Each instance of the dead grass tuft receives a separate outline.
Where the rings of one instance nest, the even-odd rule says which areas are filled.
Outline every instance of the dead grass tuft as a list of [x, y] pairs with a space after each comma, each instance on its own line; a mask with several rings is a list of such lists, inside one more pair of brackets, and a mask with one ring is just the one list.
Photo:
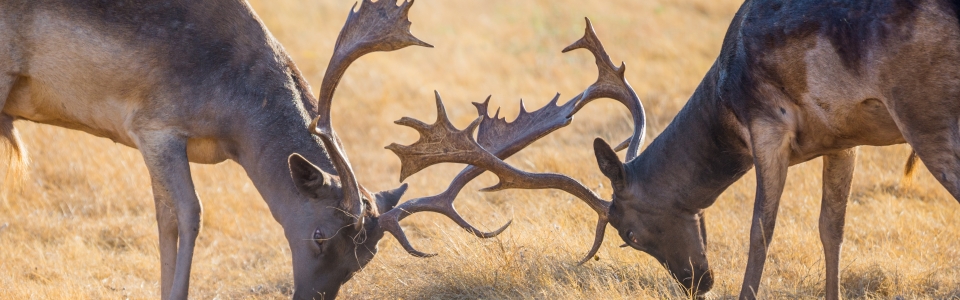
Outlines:
[[[419, 1], [411, 13], [414, 34], [438, 48], [413, 48], [363, 57], [348, 71], [339, 88], [333, 114], [359, 177], [371, 189], [386, 189], [398, 186], [399, 160], [382, 147], [392, 142], [412, 143], [417, 133], [391, 123], [404, 115], [432, 121], [433, 89], [443, 93], [451, 119], [461, 128], [476, 116], [471, 101], [481, 101], [489, 94], [509, 119], [517, 114], [517, 100], [523, 98], [530, 108], [542, 106], [559, 91], [566, 100], [594, 81], [595, 67], [588, 53], [559, 54], [561, 49], [582, 35], [584, 15], [591, 18], [613, 59], [628, 63], [627, 77], [647, 106], [650, 137], [654, 137], [670, 122], [715, 59], [725, 30], [741, 1], [672, 0], [656, 1], [516, 1], [464, 0], [456, 1]], [[438, 215], [422, 214], [403, 221], [415, 246], [441, 255], [428, 260], [408, 256], [391, 237], [383, 239], [376, 259], [343, 288], [344, 299], [427, 299], [522, 298], [565, 299], [684, 298], [684, 294], [660, 265], [646, 254], [622, 249], [612, 227], [597, 259], [579, 267], [574, 264], [592, 242], [593, 212], [573, 197], [553, 191], [475, 192], [496, 180], [486, 174], [465, 189], [456, 205], [468, 220], [491, 229], [513, 218], [515, 224], [497, 239], [478, 240]], [[149, 178], [138, 152], [103, 139], [60, 128], [21, 122], [16, 124], [35, 161], [22, 188], [0, 202], [0, 299], [159, 298], [159, 254]], [[908, 147], [862, 148], [849, 208], [841, 270], [845, 298], [891, 299], [960, 298], [960, 205], [921, 167], [912, 186], [899, 187]], [[194, 179], [204, 206], [203, 227], [194, 259], [191, 295], [198, 299], [285, 299], [292, 291], [290, 252], [281, 230], [241, 168], [232, 162], [213, 166], [193, 165]], [[791, 168], [760, 296], [771, 298], [822, 298], [823, 262], [817, 227], [820, 198], [820, 159]], [[568, 173], [608, 197], [611, 189], [596, 167], [590, 142], [598, 136], [617, 143], [630, 133], [629, 116], [614, 101], [599, 101], [580, 112], [572, 125], [539, 142], [508, 160], [522, 169]], [[249, 0], [310, 81], [318, 85], [351, 1]], [[717, 279], [712, 297], [733, 299], [738, 293], [746, 261], [747, 238], [755, 187], [753, 172], [728, 189], [708, 212], [709, 258]], [[407, 199], [440, 192], [462, 166], [434, 166], [410, 178]]]

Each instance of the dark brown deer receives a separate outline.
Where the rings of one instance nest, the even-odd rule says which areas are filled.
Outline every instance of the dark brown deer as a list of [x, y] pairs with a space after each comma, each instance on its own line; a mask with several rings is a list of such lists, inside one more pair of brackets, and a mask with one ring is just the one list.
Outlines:
[[338, 39], [317, 100], [293, 62], [244, 0], [191, 1], [7, 0], [0, 3], [0, 140], [22, 156], [23, 151], [12, 122], [19, 119], [81, 130], [140, 150], [150, 173], [158, 220], [162, 298], [185, 299], [188, 294], [190, 268], [201, 221], [201, 206], [193, 185], [188, 162], [215, 163], [230, 159], [241, 164], [263, 197], [276, 220], [282, 225], [293, 256], [294, 298], [335, 298], [340, 286], [372, 259], [382, 232], [377, 236], [375, 219], [379, 211], [386, 211], [398, 201], [405, 187], [372, 195], [357, 183], [330, 122], [330, 107], [334, 91], [350, 62], [372, 51], [391, 51], [413, 45], [430, 46], [410, 35], [407, 13], [413, 2], [364, 1], [357, 11], [351, 11]]
[[907, 142], [938, 180], [956, 199], [960, 199], [960, 104], [960, 27], [957, 1], [931, 0], [918, 1], [884, 0], [880, 1], [746, 1], [735, 16], [725, 38], [720, 55], [690, 99], [668, 127], [639, 157], [623, 165], [602, 142], [597, 154], [600, 165], [615, 187], [610, 219], [628, 245], [653, 255], [674, 270], [677, 266], [697, 271], [694, 275], [674, 272], [683, 285], [700, 293], [709, 289], [712, 281], [705, 255], [706, 236], [702, 211], [713, 204], [719, 194], [751, 168], [756, 166], [757, 186], [747, 266], [739, 298], [756, 298], [767, 252], [772, 237], [788, 167], [818, 157], [824, 157], [822, 206], [819, 225], [826, 266], [826, 299], [839, 299], [839, 258], [847, 202], [858, 145], [889, 145]]
[[[768, 246], [772, 239], [779, 203], [789, 166], [823, 156], [824, 162], [820, 234], [825, 254], [827, 299], [839, 299], [839, 258], [846, 209], [858, 145], [889, 145], [907, 142], [953, 198], [960, 200], [960, 21], [960, 2], [941, 0], [885, 0], [877, 1], [746, 1], [737, 13], [725, 37], [721, 53], [683, 109], [640, 156], [628, 151], [626, 164], [622, 163], [608, 144], [598, 138], [594, 144], [600, 170], [613, 182], [613, 200], [608, 204], [571, 179], [558, 175], [531, 175], [504, 164], [496, 143], [484, 143], [483, 118], [477, 136], [479, 146], [469, 135], [477, 124], [459, 132], [442, 118], [433, 126], [410, 120], [399, 121], [423, 133], [422, 141], [408, 147], [392, 146], [402, 160], [405, 175], [437, 162], [468, 163], [495, 173], [502, 182], [493, 188], [560, 188], [585, 200], [602, 216], [591, 255], [602, 240], [604, 222], [609, 219], [627, 245], [652, 255], [693, 295], [708, 292], [713, 283], [705, 251], [707, 240], [703, 213], [726, 188], [755, 166], [758, 181], [748, 259], [740, 299], [756, 298]], [[427, 145], [441, 137], [451, 149], [433, 149]], [[528, 124], [532, 129], [555, 120], [543, 117], [542, 124]], [[431, 201], [423, 201], [422, 210], [433, 208]]]

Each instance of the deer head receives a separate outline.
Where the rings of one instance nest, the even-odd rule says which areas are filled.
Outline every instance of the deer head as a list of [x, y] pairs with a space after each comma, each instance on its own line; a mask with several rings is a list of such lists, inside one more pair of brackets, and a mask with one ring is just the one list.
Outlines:
[[598, 164], [602, 172], [611, 182], [613, 189], [613, 198], [609, 213], [610, 224], [617, 229], [625, 244], [620, 247], [631, 247], [649, 254], [670, 271], [687, 292], [705, 293], [712, 287], [713, 281], [706, 256], [706, 236], [702, 211], [682, 211], [652, 206], [650, 201], [640, 201], [645, 197], [656, 198], [656, 192], [647, 191], [641, 181], [635, 179], [631, 168], [625, 168], [612, 148], [602, 139], [597, 138], [593, 144]]
[[[628, 161], [636, 157], [644, 139], [645, 117], [643, 108], [635, 92], [624, 77], [625, 65], [614, 66], [596, 35], [591, 23], [587, 18], [585, 34], [582, 38], [566, 48], [562, 52], [583, 48], [594, 54], [599, 71], [598, 80], [564, 105], [557, 105], [557, 97], [541, 109], [528, 113], [521, 103], [521, 112], [514, 122], [507, 122], [496, 114], [492, 118], [488, 114], [487, 102], [474, 104], [478, 107], [479, 118], [462, 130], [457, 129], [448, 121], [440, 95], [435, 95], [439, 119], [432, 125], [408, 118], [401, 119], [396, 123], [416, 129], [421, 135], [420, 141], [408, 146], [394, 144], [387, 147], [400, 157], [402, 165], [401, 180], [431, 165], [446, 162], [469, 164], [453, 181], [446, 191], [438, 195], [410, 200], [383, 214], [379, 221], [380, 229], [394, 235], [408, 252], [416, 256], [425, 257], [435, 255], [421, 252], [412, 247], [398, 224], [399, 220], [416, 212], [431, 211], [446, 215], [462, 227], [482, 238], [495, 236], [504, 230], [508, 224], [493, 232], [483, 232], [466, 222], [454, 208], [452, 202], [465, 184], [486, 170], [494, 173], [499, 179], [499, 183], [482, 191], [495, 191], [514, 188], [527, 189], [559, 189], [579, 198], [598, 214], [594, 242], [587, 254], [579, 263], [584, 263], [595, 255], [601, 245], [608, 222], [615, 227], [626, 244], [653, 256], [670, 270], [687, 289], [705, 292], [712, 284], [704, 251], [702, 214], [696, 214], [690, 218], [688, 224], [678, 224], [668, 216], [639, 214], [651, 210], [635, 208], [640, 203], [630, 195], [641, 195], [638, 184], [632, 181], [613, 149], [601, 139], [595, 139], [595, 152], [600, 169], [611, 181], [614, 191], [612, 201], [606, 201], [576, 180], [560, 174], [530, 173], [515, 168], [502, 161], [540, 138], [569, 124], [576, 113], [591, 101], [601, 98], [612, 98], [624, 105], [631, 113], [634, 123], [634, 134], [617, 146], [617, 150], [627, 149], [626, 157]], [[683, 243], [676, 239], [694, 240], [698, 243]], [[681, 249], [676, 245], [698, 245]]]
[[340, 33], [322, 82], [317, 104], [318, 114], [309, 126], [311, 132], [319, 138], [335, 170], [335, 175], [323, 170], [295, 152], [288, 159], [291, 177], [300, 194], [311, 200], [302, 207], [303, 211], [316, 212], [306, 220], [295, 220], [296, 228], [285, 228], [292, 247], [294, 266], [295, 288], [294, 298], [312, 298], [318, 295], [325, 298], [334, 298], [342, 284], [370, 261], [377, 251], [377, 243], [384, 234], [376, 230], [379, 212], [392, 209], [406, 189], [406, 184], [393, 190], [372, 194], [359, 184], [340, 140], [332, 126], [330, 112], [334, 91], [351, 62], [368, 53], [379, 51], [391, 51], [415, 45], [428, 47], [432, 46], [414, 37], [409, 30], [411, 24], [407, 17], [414, 0], [403, 2], [398, 5], [393, 0], [382, 0], [375, 2], [364, 0], [359, 9], [352, 8]]

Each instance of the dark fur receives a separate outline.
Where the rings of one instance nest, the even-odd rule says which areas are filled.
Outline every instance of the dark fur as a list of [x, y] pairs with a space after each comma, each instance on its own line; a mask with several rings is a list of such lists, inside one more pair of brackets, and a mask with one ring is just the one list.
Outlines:
[[[760, 81], [779, 83], [788, 95], [799, 96], [805, 92], [805, 86], [789, 86], [790, 82], [782, 78], [787, 76], [806, 77], [802, 68], [790, 70], [772, 70], [758, 60], [768, 52], [786, 46], [788, 42], [805, 39], [814, 35], [826, 37], [840, 56], [845, 67], [857, 74], [870, 47], [883, 47], [884, 40], [901, 39], [912, 32], [911, 28], [898, 25], [906, 23], [918, 6], [915, 0], [844, 1], [818, 1], [814, 0], [798, 1], [748, 1], [742, 5], [728, 29], [718, 61], [721, 77], [718, 82], [720, 98], [732, 109], [741, 120], [749, 119], [749, 108], [761, 105], [755, 91], [750, 89]], [[949, 3], [956, 8], [958, 1], [953, 1]]]
[[[846, 200], [856, 152], [850, 149], [860, 145], [887, 145], [906, 142], [927, 147], [917, 152], [926, 164], [929, 159], [941, 168], [937, 178], [960, 200], [960, 174], [949, 173], [957, 155], [937, 151], [950, 143], [949, 128], [960, 93], [949, 67], [959, 61], [960, 21], [941, 19], [941, 13], [956, 19], [960, 14], [960, 1], [930, 0], [830, 1], [747, 1], [739, 8], [725, 36], [719, 56], [685, 106], [664, 131], [635, 159], [626, 163], [627, 185], [615, 191], [609, 219], [626, 243], [655, 257], [687, 288], [702, 294], [711, 288], [713, 281], [704, 252], [706, 240], [702, 211], [713, 204], [719, 195], [751, 168], [757, 165], [758, 187], [751, 238], [750, 257], [741, 297], [755, 296], [779, 204], [780, 175], [786, 176], [785, 167], [825, 155], [833, 163], [825, 164], [825, 195], [821, 218], [821, 234], [828, 260], [827, 298], [836, 297], [836, 271]], [[810, 74], [839, 76], [863, 87], [815, 85], [807, 81]], [[952, 26], [918, 28], [918, 19]], [[860, 88], [863, 94], [828, 94], [850, 88]], [[842, 67], [820, 66], [815, 63], [838, 60]], [[832, 98], [807, 97], [811, 92], [825, 93]], [[920, 47], [908, 41], [924, 34]], [[817, 55], [813, 63], [804, 60], [808, 52]], [[898, 127], [893, 118], [903, 121], [909, 128]]]

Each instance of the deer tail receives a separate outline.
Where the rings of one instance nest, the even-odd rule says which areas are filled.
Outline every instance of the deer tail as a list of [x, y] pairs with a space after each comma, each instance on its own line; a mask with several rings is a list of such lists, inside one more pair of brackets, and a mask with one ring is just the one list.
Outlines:
[[912, 150], [905, 164], [904, 168], [904, 172], [902, 181], [906, 186], [912, 183], [916, 169], [918, 158], [916, 151]]
[[[0, 172], [4, 177], [0, 179], [0, 197], [13, 188], [17, 188], [22, 183], [26, 168], [29, 161], [18, 132], [13, 125], [13, 118], [7, 115], [0, 114], [0, 167], [6, 162], [5, 172]], [[1, 167], [0, 171], [4, 171]]]

